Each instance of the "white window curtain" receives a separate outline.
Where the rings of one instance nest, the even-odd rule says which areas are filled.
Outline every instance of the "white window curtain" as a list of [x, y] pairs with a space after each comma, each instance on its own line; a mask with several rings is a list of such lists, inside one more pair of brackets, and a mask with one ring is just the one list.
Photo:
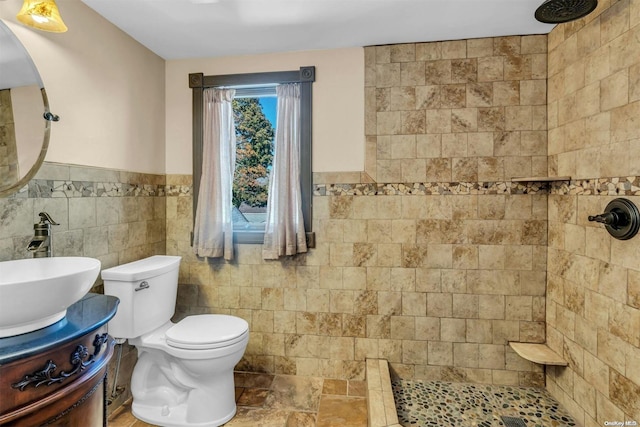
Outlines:
[[233, 260], [232, 198], [233, 175], [235, 170], [236, 150], [236, 142], [232, 103], [235, 93], [235, 89], [206, 88], [204, 92], [203, 162], [194, 229], [194, 239], [193, 246], [195, 254], [202, 257], [223, 257], [227, 260]]
[[277, 85], [276, 90], [278, 99], [277, 106], [277, 120], [273, 166], [270, 176], [263, 254], [263, 259], [276, 259], [282, 256], [293, 255], [307, 251], [301, 199], [300, 174], [300, 83], [295, 83]]

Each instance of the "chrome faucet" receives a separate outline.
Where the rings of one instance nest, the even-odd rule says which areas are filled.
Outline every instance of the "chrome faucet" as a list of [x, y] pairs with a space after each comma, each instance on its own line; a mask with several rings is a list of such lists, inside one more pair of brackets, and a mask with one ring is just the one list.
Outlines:
[[52, 257], [52, 238], [51, 225], [60, 225], [51, 218], [49, 214], [45, 212], [41, 212], [39, 215], [41, 219], [39, 223], [34, 224], [34, 236], [28, 245], [27, 250], [33, 253], [33, 258]]

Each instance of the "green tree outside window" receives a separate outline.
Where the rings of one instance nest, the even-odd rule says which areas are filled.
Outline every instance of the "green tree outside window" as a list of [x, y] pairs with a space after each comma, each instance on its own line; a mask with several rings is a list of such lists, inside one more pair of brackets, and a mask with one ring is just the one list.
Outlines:
[[232, 203], [238, 209], [243, 202], [252, 207], [265, 207], [267, 202], [269, 179], [269, 174], [273, 159], [273, 149], [274, 129], [271, 123], [266, 117], [257, 98], [239, 98], [233, 100], [233, 106], [236, 134], [236, 166], [233, 187]]

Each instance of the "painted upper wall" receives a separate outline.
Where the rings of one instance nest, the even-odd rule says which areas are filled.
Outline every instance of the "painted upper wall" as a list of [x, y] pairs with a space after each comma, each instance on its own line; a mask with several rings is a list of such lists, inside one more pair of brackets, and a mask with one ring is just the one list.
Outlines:
[[347, 49], [325, 50], [206, 59], [168, 61], [166, 67], [166, 148], [167, 160], [166, 173], [171, 174], [190, 174], [192, 170], [192, 95], [188, 85], [188, 74], [201, 72], [207, 75], [215, 75], [294, 70], [302, 66], [316, 66], [316, 78], [313, 90], [313, 172], [364, 171], [364, 55], [362, 47]]
[[22, 4], [21, 0], [0, 0], [0, 17], [20, 39], [31, 55], [40, 73], [48, 95], [51, 111], [60, 116], [61, 120], [53, 125], [46, 161], [110, 168], [149, 173], [165, 173], [164, 85], [165, 81], [164, 60], [144, 47], [78, 0], [58, 0], [57, 4], [69, 31], [61, 34], [41, 32], [18, 24], [15, 16]]
[[320, 172], [364, 170], [364, 56], [362, 48], [301, 52], [165, 62], [79, 1], [61, 0], [57, 2], [69, 31], [63, 34], [45, 33], [19, 25], [14, 17], [21, 5], [21, 0], [5, 0], [0, 3], [0, 16], [18, 36], [34, 59], [44, 82], [52, 111], [61, 117], [61, 121], [53, 125], [47, 161], [153, 173], [190, 174], [192, 170], [191, 149], [191, 91], [188, 87], [187, 74], [200, 71], [208, 75], [290, 70], [309, 65], [316, 65], [316, 80], [313, 97], [313, 171]]

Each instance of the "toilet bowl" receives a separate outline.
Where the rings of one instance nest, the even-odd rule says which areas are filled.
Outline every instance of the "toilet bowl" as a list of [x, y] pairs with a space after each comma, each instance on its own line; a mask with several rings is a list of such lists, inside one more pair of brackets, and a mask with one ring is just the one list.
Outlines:
[[170, 256], [155, 256], [102, 271], [105, 293], [120, 298], [120, 303], [116, 316], [108, 323], [109, 333], [116, 338], [125, 338], [138, 349], [138, 359], [132, 375], [131, 390], [133, 396], [132, 413], [138, 418], [148, 423], [172, 427], [192, 426], [207, 427], [220, 426], [234, 417], [236, 411], [233, 369], [243, 356], [249, 338], [248, 323], [238, 317], [216, 314], [209, 314], [189, 316], [177, 323], [170, 322], [175, 310], [178, 273], [180, 257]]

